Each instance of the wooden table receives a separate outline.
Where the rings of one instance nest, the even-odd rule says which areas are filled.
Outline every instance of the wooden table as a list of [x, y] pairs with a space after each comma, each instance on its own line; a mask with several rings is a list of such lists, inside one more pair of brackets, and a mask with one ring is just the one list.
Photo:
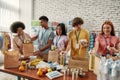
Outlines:
[[[38, 77], [36, 73], [37, 73], [37, 70], [31, 70], [29, 69], [24, 72], [21, 72], [17, 69], [19, 68], [13, 69], [4, 69], [3, 65], [1, 68], [0, 66], [0, 71], [3, 72], [7, 73], [18, 76], [26, 78], [32, 80], [51, 80], [49, 78], [44, 75], [45, 76], [39, 77]], [[85, 77], [82, 78], [80, 77], [79, 76], [77, 80], [97, 80], [96, 77], [96, 75], [92, 72], [88, 72]], [[68, 75], [65, 76], [63, 76], [58, 78], [52, 79], [55, 80], [72, 80], [72, 77]], [[75, 78], [74, 80], [76, 80]]]

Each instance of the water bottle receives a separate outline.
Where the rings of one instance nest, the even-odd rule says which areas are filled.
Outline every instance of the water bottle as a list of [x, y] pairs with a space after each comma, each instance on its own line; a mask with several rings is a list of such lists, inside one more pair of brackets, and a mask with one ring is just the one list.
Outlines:
[[64, 57], [65, 58], [64, 56], [65, 55], [61, 53], [60, 56], [60, 65], [64, 65], [64, 59], [65, 61]]
[[117, 69], [116, 71], [117, 64], [115, 62], [112, 66], [112, 69], [111, 76], [114, 77], [117, 75]]

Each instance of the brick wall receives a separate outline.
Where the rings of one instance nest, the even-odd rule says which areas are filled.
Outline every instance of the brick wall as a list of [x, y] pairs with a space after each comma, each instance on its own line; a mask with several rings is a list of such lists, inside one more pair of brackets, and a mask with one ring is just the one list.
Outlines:
[[73, 19], [73, 18], [78, 16], [79, 17], [83, 18], [85, 22], [84, 25], [84, 27], [90, 30], [100, 30], [102, 23], [106, 20], [110, 20], [112, 21], [114, 25], [116, 30], [120, 29], [120, 0], [33, 0], [34, 4], [33, 2], [33, 15], [34, 19], [38, 19], [40, 17], [38, 16], [44, 15], [48, 16], [48, 17], [50, 20], [51, 21], [66, 22], [64, 23], [68, 24], [68, 21]]

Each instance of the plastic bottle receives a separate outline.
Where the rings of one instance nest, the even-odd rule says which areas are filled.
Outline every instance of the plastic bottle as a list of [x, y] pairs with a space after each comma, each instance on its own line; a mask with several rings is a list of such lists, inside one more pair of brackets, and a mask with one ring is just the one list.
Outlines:
[[65, 59], [64, 54], [61, 53], [60, 56], [60, 65], [64, 65], [64, 57]]
[[117, 75], [117, 69], [116, 71], [117, 64], [115, 62], [112, 66], [112, 69], [111, 76], [114, 77]]

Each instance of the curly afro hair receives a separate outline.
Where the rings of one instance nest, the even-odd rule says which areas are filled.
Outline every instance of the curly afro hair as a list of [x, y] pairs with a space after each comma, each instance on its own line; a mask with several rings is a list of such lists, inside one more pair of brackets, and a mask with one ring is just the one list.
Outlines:
[[16, 33], [17, 33], [17, 28], [22, 28], [24, 31], [25, 27], [24, 23], [23, 23], [19, 21], [12, 23], [10, 27], [11, 32]]

